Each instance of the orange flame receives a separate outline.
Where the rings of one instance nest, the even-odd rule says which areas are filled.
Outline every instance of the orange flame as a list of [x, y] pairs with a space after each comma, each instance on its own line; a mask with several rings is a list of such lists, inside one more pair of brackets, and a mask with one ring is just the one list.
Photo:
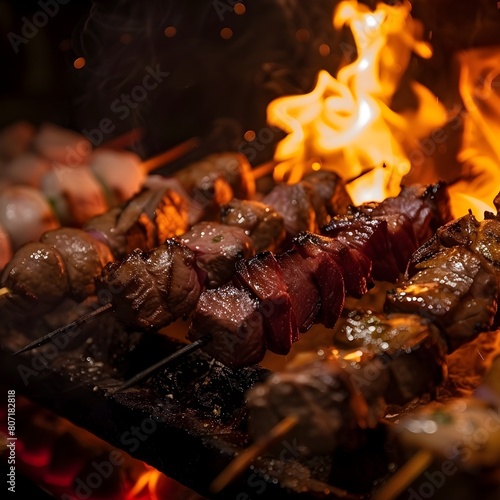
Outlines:
[[[460, 67], [460, 77], [459, 88], [464, 107], [462, 110], [464, 130], [462, 144], [458, 159], [463, 166], [461, 180], [450, 187], [453, 210], [455, 214], [465, 213], [470, 207], [478, 219], [487, 210], [497, 213], [492, 201], [500, 190], [500, 144], [498, 140], [500, 136], [500, 46], [473, 49], [462, 52], [457, 56]], [[470, 192], [475, 196], [471, 200]]]
[[135, 484], [127, 493], [126, 500], [136, 500], [140, 499], [159, 500], [157, 492], [158, 483], [162, 475], [159, 471], [147, 465], [145, 472], [140, 476]]
[[350, 182], [348, 186], [349, 193], [356, 204], [366, 201], [380, 201], [399, 192], [402, 178], [409, 172], [411, 165], [407, 154], [418, 145], [418, 140], [446, 122], [446, 111], [428, 89], [416, 82], [411, 82], [410, 88], [420, 104], [416, 111], [396, 112], [390, 108], [413, 52], [426, 59], [432, 56], [430, 44], [421, 40], [422, 24], [410, 17], [411, 5], [408, 1], [394, 7], [380, 2], [374, 11], [354, 0], [346, 0], [339, 4], [334, 14], [333, 22], [336, 29], [348, 24], [353, 34], [357, 58], [339, 70], [335, 78], [325, 71], [319, 72], [315, 88], [308, 94], [278, 98], [270, 103], [268, 110], [268, 122], [289, 133], [277, 146], [274, 159], [279, 163], [274, 172], [275, 180], [286, 180], [291, 183], [300, 181], [306, 169], [311, 169], [313, 165], [334, 171]]

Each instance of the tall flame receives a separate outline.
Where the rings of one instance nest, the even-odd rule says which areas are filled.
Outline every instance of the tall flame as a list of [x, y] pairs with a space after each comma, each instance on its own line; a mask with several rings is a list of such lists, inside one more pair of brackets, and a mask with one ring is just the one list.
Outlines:
[[394, 96], [400, 85], [413, 53], [425, 58], [432, 57], [431, 45], [421, 39], [422, 24], [410, 16], [411, 4], [407, 1], [395, 6], [379, 3], [374, 11], [354, 0], [340, 2], [334, 14], [333, 23], [338, 30], [345, 25], [350, 27], [354, 39], [357, 58], [340, 69], [335, 78], [324, 70], [318, 74], [316, 86], [309, 94], [283, 97], [271, 102], [268, 107], [268, 122], [289, 133], [277, 146], [274, 159], [279, 163], [274, 174], [276, 180], [299, 181], [307, 169], [322, 167], [334, 171], [350, 182], [348, 188], [354, 202], [379, 201], [400, 191], [401, 180], [412, 168], [407, 154], [418, 146], [418, 140], [426, 136], [435, 128], [443, 125], [447, 119], [445, 110], [430, 91], [414, 80], [409, 85], [419, 104], [416, 110], [397, 112], [391, 109]]
[[[458, 116], [462, 117], [464, 131], [461, 150], [458, 155], [458, 160], [462, 166], [461, 179], [450, 187], [453, 213], [464, 213], [470, 207], [477, 216], [485, 210], [496, 212], [492, 202], [500, 189], [500, 117], [500, 46], [493, 46], [472, 49], [458, 53], [460, 72], [459, 90], [464, 105]], [[469, 194], [475, 197], [471, 200]]]

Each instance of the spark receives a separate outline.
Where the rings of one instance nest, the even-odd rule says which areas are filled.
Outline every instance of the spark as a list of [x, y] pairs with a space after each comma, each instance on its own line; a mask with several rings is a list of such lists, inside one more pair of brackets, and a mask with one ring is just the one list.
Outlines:
[[476, 349], [479, 355], [484, 362], [484, 358], [478, 349]]

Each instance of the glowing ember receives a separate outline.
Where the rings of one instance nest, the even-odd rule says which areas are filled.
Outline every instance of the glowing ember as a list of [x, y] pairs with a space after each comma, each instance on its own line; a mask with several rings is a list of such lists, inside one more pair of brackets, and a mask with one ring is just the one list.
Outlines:
[[304, 95], [283, 97], [271, 102], [268, 108], [268, 122], [289, 133], [278, 145], [275, 154], [275, 159], [279, 164], [275, 171], [275, 179], [297, 182], [307, 170], [320, 167], [335, 171], [345, 179], [350, 180], [349, 193], [356, 204], [366, 201], [378, 201], [399, 192], [402, 178], [409, 172], [411, 165], [408, 154], [418, 148], [418, 141], [429, 134], [434, 128], [442, 126], [446, 120], [445, 109], [428, 89], [416, 82], [411, 82], [409, 87], [419, 104], [415, 110], [398, 112], [390, 108], [413, 53], [427, 59], [433, 54], [430, 45], [421, 40], [422, 24], [410, 16], [411, 6], [408, 1], [394, 7], [380, 2], [375, 11], [355, 1], [343, 1], [337, 7], [333, 20], [335, 27], [350, 26], [353, 36], [357, 58], [340, 69], [335, 78], [325, 71], [319, 73], [316, 86], [312, 92]]

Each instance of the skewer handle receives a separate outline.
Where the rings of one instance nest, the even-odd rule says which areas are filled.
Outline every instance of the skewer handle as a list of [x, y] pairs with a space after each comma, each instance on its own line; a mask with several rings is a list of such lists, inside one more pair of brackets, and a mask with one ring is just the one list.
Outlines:
[[430, 466], [434, 458], [433, 454], [425, 450], [420, 450], [414, 455], [390, 478], [386, 484], [373, 495], [373, 500], [393, 500], [401, 493], [421, 474]]
[[143, 162], [141, 165], [143, 171], [146, 175], [161, 167], [178, 159], [186, 155], [195, 149], [200, 145], [200, 140], [197, 138], [191, 138], [158, 155], [151, 158]]
[[294, 416], [288, 416], [271, 429], [269, 433], [257, 441], [239, 455], [230, 463], [228, 467], [223, 470], [211, 484], [210, 489], [213, 493], [218, 493], [245, 471], [255, 459], [274, 446], [278, 442], [296, 426], [298, 422], [298, 418]]

